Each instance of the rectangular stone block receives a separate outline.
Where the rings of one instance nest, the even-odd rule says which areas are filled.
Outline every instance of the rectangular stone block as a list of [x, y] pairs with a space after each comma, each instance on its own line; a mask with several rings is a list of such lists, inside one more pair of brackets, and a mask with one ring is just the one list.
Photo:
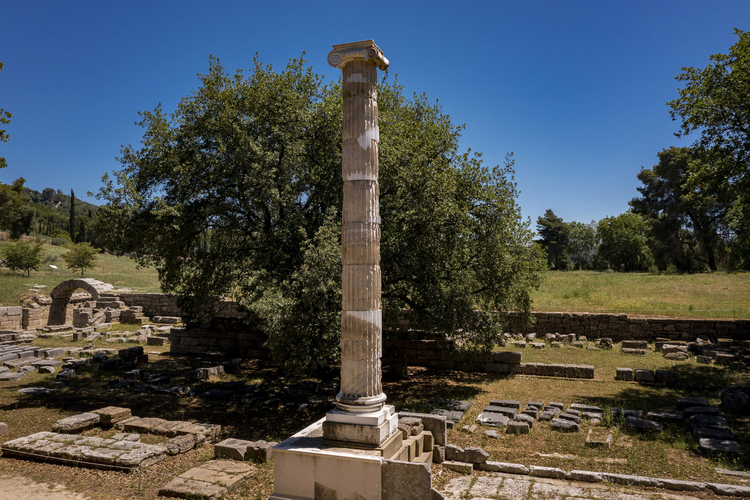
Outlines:
[[100, 416], [100, 424], [106, 426], [111, 426], [118, 422], [124, 421], [132, 416], [130, 408], [125, 408], [110, 406], [90, 412]]

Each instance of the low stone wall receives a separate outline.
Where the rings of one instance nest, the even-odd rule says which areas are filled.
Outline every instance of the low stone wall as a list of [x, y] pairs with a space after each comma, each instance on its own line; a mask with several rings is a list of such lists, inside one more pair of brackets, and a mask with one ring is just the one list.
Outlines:
[[235, 319], [215, 318], [210, 326], [195, 328], [172, 328], [170, 333], [171, 337], [171, 345], [170, 352], [181, 354], [202, 354], [206, 352], [225, 352], [233, 357], [250, 358], [259, 358], [264, 359], [269, 357], [268, 349], [263, 346], [267, 338], [262, 332], [243, 325]]
[[[128, 307], [137, 306], [141, 306], [145, 315], [149, 317], [162, 316], [181, 317], [182, 313], [177, 304], [177, 297], [171, 294], [153, 293], [119, 293], [115, 293]], [[225, 299], [216, 302], [214, 306], [215, 314], [216, 318], [240, 318], [245, 316], [238, 302]]]
[[22, 306], [14, 306], [12, 307], [0, 307], [0, 330], [22, 330]]
[[[736, 340], [750, 340], [750, 320], [686, 319], [660, 318], [637, 318], [625, 314], [542, 312], [535, 312], [535, 324], [521, 331], [515, 331], [511, 333], [536, 333], [540, 335], [554, 333], [583, 335], [590, 339], [611, 338], [616, 342], [633, 339], [652, 341], [658, 337], [676, 340], [694, 341], [700, 334], [715, 338], [732, 338]], [[512, 313], [505, 316], [504, 324], [508, 325], [513, 317]]]

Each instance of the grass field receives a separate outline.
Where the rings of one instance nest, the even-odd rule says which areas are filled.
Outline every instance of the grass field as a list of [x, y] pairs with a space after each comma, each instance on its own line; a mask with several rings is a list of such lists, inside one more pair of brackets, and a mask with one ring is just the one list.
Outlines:
[[720, 273], [685, 275], [655, 275], [644, 273], [607, 273], [587, 271], [548, 271], [543, 285], [532, 295], [534, 311], [596, 312], [623, 313], [642, 315], [700, 318], [726, 318], [745, 319], [750, 318], [750, 273]]
[[[134, 261], [129, 258], [105, 254], [99, 254], [94, 268], [84, 272], [84, 277], [97, 279], [118, 287], [128, 287], [135, 291], [152, 292], [159, 292], [160, 288], [156, 271], [149, 268], [137, 269]], [[34, 285], [43, 285], [47, 288], [40, 289], [41, 293], [48, 294], [56, 285], [68, 279], [80, 277], [81, 274], [67, 269], [64, 262], [60, 257], [55, 264], [59, 269], [52, 271], [46, 264], [41, 271], [34, 271], [27, 277], [26, 273], [12, 272], [7, 269], [0, 269], [0, 304], [7, 306], [18, 305], [21, 298], [27, 294], [29, 289]], [[66, 248], [50, 245], [44, 245], [44, 254], [60, 256], [66, 252]], [[0, 241], [0, 248], [11, 243], [6, 241]]]

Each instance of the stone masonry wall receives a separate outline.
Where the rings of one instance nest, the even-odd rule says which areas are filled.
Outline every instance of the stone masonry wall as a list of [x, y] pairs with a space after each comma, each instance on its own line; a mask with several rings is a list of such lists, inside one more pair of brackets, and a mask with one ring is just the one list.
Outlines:
[[[149, 317], [158, 316], [174, 316], [181, 317], [182, 313], [177, 304], [177, 300], [176, 296], [170, 294], [152, 293], [123, 293], [117, 292], [116, 294], [128, 307], [135, 306], [141, 306], [145, 315]], [[217, 301], [215, 305], [216, 317], [221, 318], [240, 318], [244, 316], [238, 303], [233, 300], [226, 300]]]
[[14, 306], [12, 307], [0, 307], [0, 331], [7, 330], [22, 330], [22, 306]]
[[268, 349], [263, 346], [266, 340], [266, 336], [262, 332], [243, 325], [234, 318], [215, 318], [210, 325], [206, 325], [198, 328], [194, 327], [188, 328], [172, 328], [170, 333], [171, 339], [171, 345], [170, 352], [182, 354], [200, 354], [213, 351], [225, 352], [234, 357], [256, 358], [265, 359], [269, 357]]
[[[736, 340], [750, 340], [750, 320], [677, 319], [671, 318], [648, 318], [632, 317], [626, 314], [599, 314], [591, 313], [535, 312], [534, 316], [536, 320], [534, 325], [522, 331], [514, 331], [510, 333], [535, 333], [539, 334], [554, 333], [584, 335], [589, 339], [608, 337], [616, 342], [624, 340], [643, 340], [652, 341], [660, 337], [675, 340], [694, 341], [698, 335], [705, 335], [714, 338], [732, 338]], [[507, 324], [514, 315], [508, 314], [503, 322]]]

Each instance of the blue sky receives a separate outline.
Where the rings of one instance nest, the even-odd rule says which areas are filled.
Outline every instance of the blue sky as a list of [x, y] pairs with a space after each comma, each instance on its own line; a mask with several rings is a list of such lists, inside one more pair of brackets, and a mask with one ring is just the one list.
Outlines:
[[587, 222], [626, 211], [639, 183], [636, 175], [642, 166], [651, 167], [662, 148], [691, 144], [694, 138], [676, 139], [679, 124], [671, 120], [665, 102], [676, 98], [679, 84], [674, 78], [684, 66], [706, 66], [710, 54], [725, 52], [737, 41], [732, 28], [750, 30], [750, 2], [743, 0], [699, 1], [466, 1], [462, 2], [224, 1], [78, 1], [4, 0], [0, 5], [0, 60], [6, 64], [0, 76], [0, 107], [13, 113], [9, 143], [0, 143], [0, 154], [10, 166], [0, 171], [0, 181], [7, 183], [23, 175], [31, 189], [74, 189], [78, 197], [99, 189], [102, 175], [120, 167], [116, 160], [122, 144], [138, 144], [143, 130], [135, 125], [138, 111], [153, 109], [160, 101], [166, 110], [173, 110], [179, 99], [198, 87], [197, 74], [207, 72], [209, 55], [216, 55], [229, 70], [250, 68], [254, 54], [279, 68], [303, 52], [316, 71], [332, 79], [339, 73], [325, 63], [332, 44], [372, 38], [381, 47], [407, 93], [424, 92], [439, 102], [455, 123], [466, 123], [461, 147], [483, 152], [487, 164], [502, 164], [506, 152], [515, 152], [519, 202], [524, 216], [535, 221], [548, 207], [565, 220]]

